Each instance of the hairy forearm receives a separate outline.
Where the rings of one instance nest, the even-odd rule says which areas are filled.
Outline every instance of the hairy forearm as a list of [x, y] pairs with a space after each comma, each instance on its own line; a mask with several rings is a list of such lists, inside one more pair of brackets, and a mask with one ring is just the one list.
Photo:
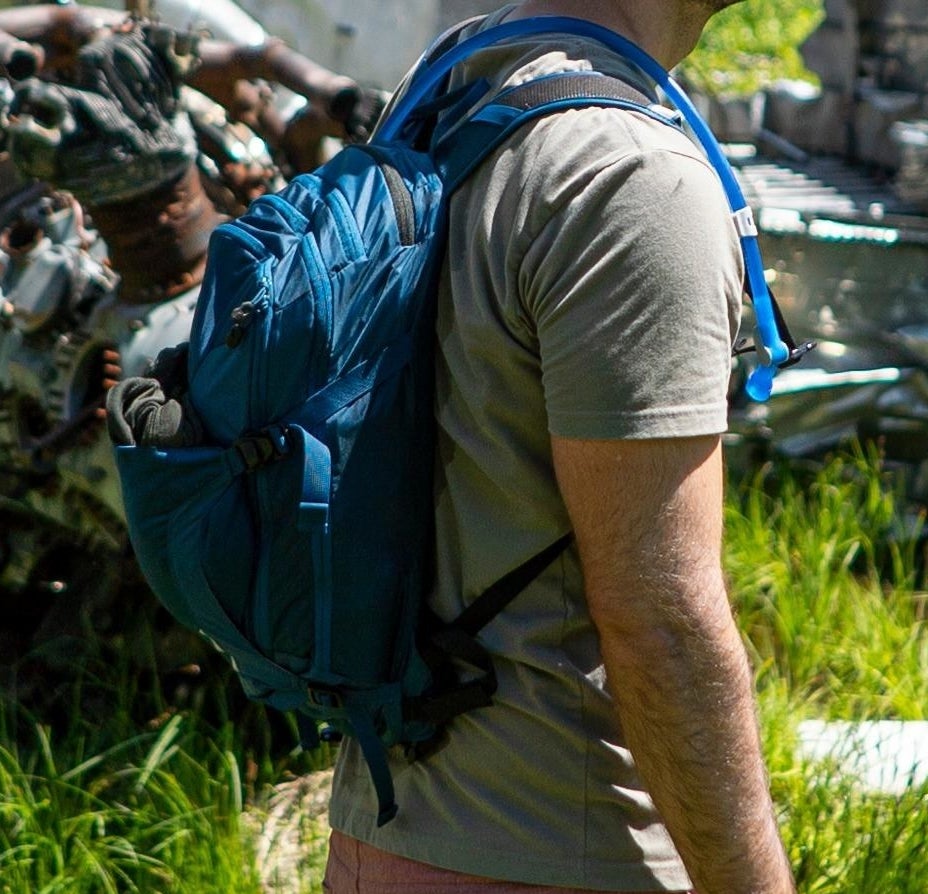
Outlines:
[[750, 669], [730, 610], [721, 569], [722, 499], [721, 445], [716, 437], [633, 442], [552, 440], [556, 471], [577, 538], [590, 613], [597, 628], [618, 720], [648, 788], [700, 894], [789, 894], [794, 888], [778, 834], [761, 755]]
[[[692, 615], [678, 609], [695, 601], [676, 597], [671, 586], [661, 595], [674, 612], [633, 629], [628, 623], [614, 624], [600, 617], [599, 626], [608, 679], [616, 681], [612, 693], [627, 743], [700, 894], [785, 894], [793, 890], [789, 871], [779, 839], [761, 757], [750, 672], [736, 629], [727, 612], [705, 606], [720, 606], [726, 601], [720, 581], [707, 580], [677, 581], [677, 587], [708, 586], [715, 593], [699, 595], [703, 610]], [[650, 605], [660, 604], [661, 599], [646, 599]]]

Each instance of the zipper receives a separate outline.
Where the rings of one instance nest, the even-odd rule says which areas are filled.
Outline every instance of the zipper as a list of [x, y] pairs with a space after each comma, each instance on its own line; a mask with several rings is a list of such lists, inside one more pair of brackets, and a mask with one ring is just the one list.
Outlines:
[[246, 331], [253, 321], [255, 316], [261, 312], [262, 308], [260, 302], [252, 301], [245, 301], [232, 309], [230, 315], [232, 326], [225, 340], [226, 347], [235, 348], [239, 346], [245, 337]]
[[[249, 428], [258, 428], [258, 420], [263, 420], [264, 408], [265, 382], [270, 331], [265, 321], [271, 306], [271, 282], [265, 273], [261, 278], [261, 286], [255, 298], [240, 305], [232, 311], [233, 331], [241, 332], [243, 337], [246, 330], [260, 320], [265, 324], [257, 327], [251, 340], [250, 353], [251, 368], [249, 378], [249, 387], [247, 414]], [[236, 311], [240, 313], [236, 321]]]

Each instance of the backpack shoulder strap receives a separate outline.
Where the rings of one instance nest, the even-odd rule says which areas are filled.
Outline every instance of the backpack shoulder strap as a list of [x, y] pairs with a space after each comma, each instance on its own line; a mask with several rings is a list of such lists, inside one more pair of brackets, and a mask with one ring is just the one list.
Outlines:
[[562, 110], [592, 106], [613, 107], [639, 112], [670, 126], [681, 127], [679, 119], [669, 110], [660, 110], [654, 98], [638, 87], [619, 78], [590, 71], [579, 71], [549, 75], [506, 89], [450, 130], [432, 150], [449, 194], [455, 190], [491, 152], [528, 121]]
[[540, 108], [552, 103], [565, 102], [569, 105], [574, 100], [602, 99], [607, 100], [623, 100], [637, 107], [648, 107], [656, 102], [655, 98], [626, 80], [594, 71], [574, 71], [548, 75], [528, 81], [500, 92], [492, 102], [498, 105], [524, 111]]
[[[491, 656], [477, 639], [479, 633], [568, 548], [573, 539], [572, 532], [564, 535], [489, 586], [451, 622], [443, 623], [426, 611], [420, 646], [425, 661], [445, 684], [425, 695], [407, 700], [403, 708], [407, 719], [429, 721], [439, 727], [462, 712], [491, 704], [497, 683]], [[626, 81], [594, 72], [571, 72], [539, 78], [505, 90], [472, 115], [466, 115], [438, 140], [432, 151], [448, 195], [496, 148], [527, 121], [564, 109], [599, 105], [641, 112], [672, 126], [680, 126], [675, 119], [655, 110], [653, 98]], [[466, 679], [449, 682], [443, 670], [449, 663], [470, 669]], [[414, 746], [415, 755], [422, 756], [440, 746], [440, 737]]]

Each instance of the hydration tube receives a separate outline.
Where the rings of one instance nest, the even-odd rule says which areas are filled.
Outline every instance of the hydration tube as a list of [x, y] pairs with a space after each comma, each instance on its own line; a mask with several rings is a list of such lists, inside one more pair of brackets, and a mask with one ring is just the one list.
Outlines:
[[764, 401], [769, 397], [777, 367], [796, 358], [781, 335], [774, 313], [772, 298], [766, 283], [753, 215], [733, 172], [717, 140], [687, 95], [660, 63], [628, 39], [605, 27], [574, 17], [544, 16], [501, 23], [463, 40], [433, 61], [423, 56], [412, 76], [407, 89], [391, 114], [381, 125], [375, 138], [375, 142], [387, 142], [397, 139], [410, 115], [420, 103], [429, 99], [454, 66], [464, 61], [476, 51], [507, 40], [547, 34], [570, 34], [598, 41], [636, 66], [653, 81], [683, 115], [721, 180], [739, 237], [745, 264], [747, 287], [754, 310], [759, 365], [749, 375], [745, 389], [753, 400]]

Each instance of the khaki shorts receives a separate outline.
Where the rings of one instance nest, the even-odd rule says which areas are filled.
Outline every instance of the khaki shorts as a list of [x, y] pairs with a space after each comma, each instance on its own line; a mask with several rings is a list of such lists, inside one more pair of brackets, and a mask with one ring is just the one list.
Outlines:
[[462, 874], [421, 863], [385, 852], [333, 830], [331, 837], [323, 890], [332, 894], [482, 894], [487, 891], [493, 894], [596, 894], [586, 889], [525, 885]]

